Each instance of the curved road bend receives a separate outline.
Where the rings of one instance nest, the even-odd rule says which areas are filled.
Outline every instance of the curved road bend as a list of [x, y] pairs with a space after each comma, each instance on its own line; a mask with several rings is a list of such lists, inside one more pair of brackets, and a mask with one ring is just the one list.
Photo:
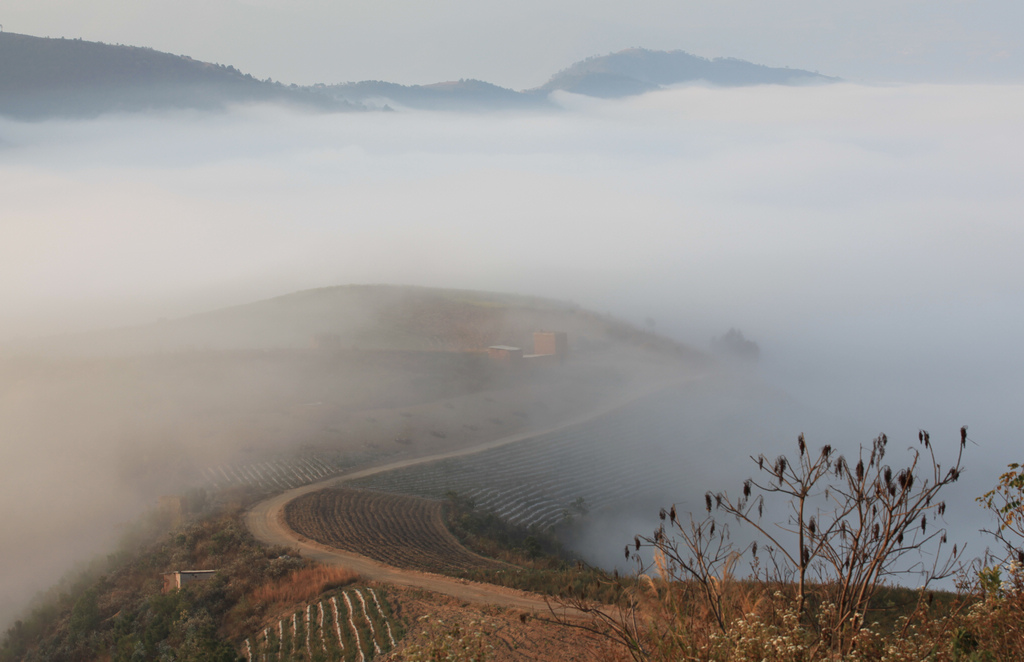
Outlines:
[[288, 527], [284, 519], [284, 508], [287, 503], [302, 495], [356, 479], [402, 468], [448, 458], [470, 455], [574, 426], [615, 410], [639, 399], [688, 380], [674, 380], [640, 392], [589, 413], [544, 430], [515, 434], [459, 450], [391, 462], [334, 477], [286, 491], [256, 504], [245, 515], [246, 525], [257, 539], [267, 544], [280, 545], [298, 549], [303, 556], [327, 565], [340, 565], [356, 571], [365, 579], [403, 586], [418, 588], [452, 596], [463, 601], [545, 612], [549, 611], [548, 600], [543, 596], [498, 586], [389, 566], [361, 555], [323, 545], [299, 535]]

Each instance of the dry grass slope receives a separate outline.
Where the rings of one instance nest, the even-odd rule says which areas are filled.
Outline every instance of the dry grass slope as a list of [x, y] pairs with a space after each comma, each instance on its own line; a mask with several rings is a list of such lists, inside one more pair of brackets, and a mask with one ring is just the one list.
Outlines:
[[287, 604], [309, 601], [328, 590], [351, 584], [358, 579], [358, 574], [345, 568], [316, 565], [291, 572], [287, 577], [272, 583], [261, 585], [252, 596], [257, 603], [276, 604]]

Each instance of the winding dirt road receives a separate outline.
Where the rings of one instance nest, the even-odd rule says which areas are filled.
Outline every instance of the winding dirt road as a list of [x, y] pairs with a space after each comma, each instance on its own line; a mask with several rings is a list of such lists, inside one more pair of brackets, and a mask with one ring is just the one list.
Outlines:
[[256, 504], [245, 515], [246, 525], [257, 539], [267, 544], [280, 545], [298, 549], [303, 556], [327, 565], [340, 565], [358, 572], [364, 579], [397, 585], [417, 588], [448, 595], [467, 602], [496, 605], [536, 612], [550, 613], [548, 599], [539, 595], [498, 586], [389, 566], [361, 555], [326, 546], [299, 535], [288, 527], [284, 518], [284, 505], [300, 496], [360, 478], [442, 459], [470, 455], [574, 426], [616, 410], [643, 397], [678, 384], [684, 380], [676, 380], [634, 394], [594, 411], [547, 429], [512, 435], [455, 451], [401, 460], [367, 468], [289, 490]]

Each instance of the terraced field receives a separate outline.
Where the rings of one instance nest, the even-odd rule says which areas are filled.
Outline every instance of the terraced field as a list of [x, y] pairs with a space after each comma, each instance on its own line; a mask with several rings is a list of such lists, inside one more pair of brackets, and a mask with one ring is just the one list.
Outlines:
[[393, 617], [393, 611], [385, 596], [372, 588], [362, 588], [342, 591], [325, 597], [318, 603], [310, 604], [243, 642], [241, 656], [251, 662], [366, 662], [392, 650], [404, 632], [403, 625]]
[[477, 454], [437, 461], [351, 481], [350, 486], [441, 499], [451, 490], [473, 499], [478, 507], [491, 511], [513, 523], [530, 527], [550, 528], [583, 511], [626, 505], [656, 495], [662, 498], [679, 492], [686, 465], [685, 451], [693, 449], [680, 443], [685, 423], [672, 407], [671, 392], [650, 397], [613, 413], [577, 426]]
[[339, 468], [317, 455], [301, 456], [275, 459], [254, 463], [228, 464], [205, 468], [201, 471], [208, 487], [215, 490], [244, 486], [252, 487], [270, 492], [294, 488], [324, 479], [339, 472]]
[[326, 489], [304, 495], [288, 503], [284, 508], [285, 520], [293, 531], [314, 541], [343, 550], [360, 554], [395, 567], [441, 573], [476, 568], [496, 567], [496, 563], [479, 557], [462, 547], [445, 526], [442, 502], [407, 496], [363, 490], [341, 489]]

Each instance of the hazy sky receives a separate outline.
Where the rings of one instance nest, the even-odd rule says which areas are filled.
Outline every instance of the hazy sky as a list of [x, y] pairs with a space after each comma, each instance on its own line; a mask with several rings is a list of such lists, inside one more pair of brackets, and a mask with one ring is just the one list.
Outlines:
[[765, 64], [817, 70], [853, 80], [962, 81], [1024, 80], [1024, 50], [1021, 43], [1024, 4], [1016, 0], [775, 0], [526, 0], [522, 2], [378, 0], [42, 0], [4, 0], [0, 20], [7, 31], [44, 36], [63, 36], [143, 46], [236, 66], [253, 75], [302, 84], [383, 78], [406, 84], [475, 77], [518, 89], [540, 85], [554, 72], [581, 58], [631, 47], [686, 50], [707, 57], [730, 56]]

